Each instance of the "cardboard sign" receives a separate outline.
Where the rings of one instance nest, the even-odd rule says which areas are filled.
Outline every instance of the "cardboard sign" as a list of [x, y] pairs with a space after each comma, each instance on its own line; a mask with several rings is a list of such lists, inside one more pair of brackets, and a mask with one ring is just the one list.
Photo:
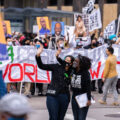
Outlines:
[[[37, 49], [33, 47], [29, 46], [31, 47], [20, 46], [22, 47], [14, 46], [16, 47], [8, 47], [8, 50], [9, 60], [2, 62], [2, 64], [0, 66], [0, 70], [4, 71], [3, 72], [3, 77], [6, 83], [7, 82], [29, 82], [48, 83], [51, 81], [51, 72], [49, 71], [45, 71], [38, 68], [36, 62], [35, 57]], [[62, 52], [60, 55], [60, 56], [63, 60], [67, 55], [71, 55], [75, 57], [79, 54], [89, 57], [92, 61], [92, 66], [90, 70], [91, 80], [95, 80], [100, 79], [103, 77], [103, 73], [105, 62], [107, 58], [105, 51], [106, 51], [107, 45], [104, 45], [91, 50], [80, 49], [78, 50], [70, 49], [66, 50], [62, 50]], [[56, 51], [55, 50], [45, 49], [41, 55], [42, 62], [45, 64], [56, 64], [57, 62], [55, 55]], [[114, 53], [117, 57], [117, 66], [118, 78], [120, 78], [120, 53], [120, 47], [119, 45], [114, 45], [113, 47], [114, 49]]]
[[50, 34], [50, 27], [48, 17], [39, 17], [35, 18], [37, 19], [37, 24], [39, 28], [39, 34], [42, 35], [46, 34]]

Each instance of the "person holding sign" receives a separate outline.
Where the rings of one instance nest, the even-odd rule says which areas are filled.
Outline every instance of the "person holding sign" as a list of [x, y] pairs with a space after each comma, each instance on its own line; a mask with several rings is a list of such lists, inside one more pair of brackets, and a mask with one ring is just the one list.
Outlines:
[[60, 39], [64, 39], [64, 22], [52, 22], [52, 38], [49, 44], [49, 48], [52, 49], [56, 49], [56, 45], [58, 40]]
[[86, 29], [83, 21], [81, 16], [79, 16], [78, 15], [77, 20], [75, 24], [75, 36], [78, 37], [85, 37], [86, 31]]
[[[77, 59], [76, 57], [74, 64], [73, 62], [73, 67], [75, 68], [71, 82], [72, 92], [73, 90], [72, 101], [72, 109], [74, 117], [74, 120], [86, 120], [87, 113], [90, 105], [91, 105], [91, 85], [90, 74], [88, 70], [89, 70], [91, 66], [91, 62], [90, 59], [84, 56], [78, 55]], [[76, 98], [82, 95], [83, 95], [84, 98], [84, 96], [85, 92], [87, 95], [88, 96], [84, 99], [87, 100], [85, 107], [81, 106], [79, 106], [79, 104]]]
[[[71, 68], [74, 60], [72, 56], [67, 56], [65, 59], [65, 60], [62, 65], [57, 63], [58, 64], [43, 64], [40, 56], [43, 50], [43, 47], [41, 43], [40, 47], [37, 52], [36, 59], [38, 67], [43, 70], [47, 70], [52, 71], [51, 83], [49, 84], [47, 92], [47, 106], [49, 114], [49, 120], [64, 120], [64, 117], [68, 107], [70, 101], [70, 97], [69, 88], [71, 77], [71, 73], [72, 69]], [[56, 53], [56, 57], [57, 57], [59, 53]]]

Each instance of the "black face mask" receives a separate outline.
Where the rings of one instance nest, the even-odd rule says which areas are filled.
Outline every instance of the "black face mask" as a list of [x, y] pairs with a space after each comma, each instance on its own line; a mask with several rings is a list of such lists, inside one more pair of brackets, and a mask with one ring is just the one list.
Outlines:
[[95, 47], [97, 47], [97, 43], [95, 43], [91, 44]]
[[73, 62], [73, 68], [77, 68], [78, 64], [77, 62]]
[[66, 62], [65, 66], [68, 67], [72, 66], [71, 65], [70, 63]]
[[24, 44], [27, 45], [31, 45], [28, 43]]

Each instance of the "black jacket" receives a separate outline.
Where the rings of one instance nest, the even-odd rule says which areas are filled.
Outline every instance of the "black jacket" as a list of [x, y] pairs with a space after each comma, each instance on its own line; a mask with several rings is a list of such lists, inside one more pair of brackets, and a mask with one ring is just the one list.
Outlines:
[[[36, 55], [36, 58], [37, 64], [39, 68], [45, 70], [52, 71], [52, 75], [51, 82], [48, 86], [47, 95], [51, 95], [64, 94], [69, 94], [69, 86], [71, 77], [70, 76], [70, 71], [65, 71], [65, 67], [63, 65], [55, 64], [43, 64], [41, 58], [42, 57], [37, 57]], [[66, 77], [66, 75], [67, 73], [68, 77]]]
[[74, 97], [81, 94], [86, 93], [87, 93], [88, 100], [91, 100], [91, 86], [90, 73], [86, 70], [84, 71], [79, 71], [77, 74], [74, 70], [73, 76], [71, 82], [71, 86], [73, 93], [73, 95]]
[[[57, 49], [56, 46], [56, 41], [57, 43], [56, 39], [56, 35], [54, 34], [53, 33], [51, 41], [52, 43], [52, 49]], [[59, 37], [64, 39], [64, 36], [63, 35], [59, 35], [61, 36]]]

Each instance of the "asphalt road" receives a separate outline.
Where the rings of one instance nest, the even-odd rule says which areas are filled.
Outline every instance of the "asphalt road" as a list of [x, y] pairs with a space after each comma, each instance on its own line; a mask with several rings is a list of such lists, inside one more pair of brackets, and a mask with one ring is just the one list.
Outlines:
[[[88, 113], [87, 118], [87, 120], [120, 120], [120, 106], [112, 106], [113, 98], [112, 94], [109, 94], [108, 97], [107, 101], [107, 105], [102, 105], [98, 103], [98, 101], [101, 97], [103, 95], [96, 93], [98, 92], [93, 92], [95, 93], [91, 93], [94, 95], [96, 103], [91, 106]], [[34, 112], [29, 115], [29, 120], [49, 120], [49, 117], [48, 112], [46, 106], [46, 99], [45, 95], [44, 97], [33, 96], [33, 97], [29, 99], [31, 105], [34, 110]], [[69, 107], [66, 114], [65, 119], [66, 120], [73, 120], [73, 116], [71, 106], [71, 104], [69, 104]], [[120, 102], [120, 94], [119, 96], [119, 104]]]

